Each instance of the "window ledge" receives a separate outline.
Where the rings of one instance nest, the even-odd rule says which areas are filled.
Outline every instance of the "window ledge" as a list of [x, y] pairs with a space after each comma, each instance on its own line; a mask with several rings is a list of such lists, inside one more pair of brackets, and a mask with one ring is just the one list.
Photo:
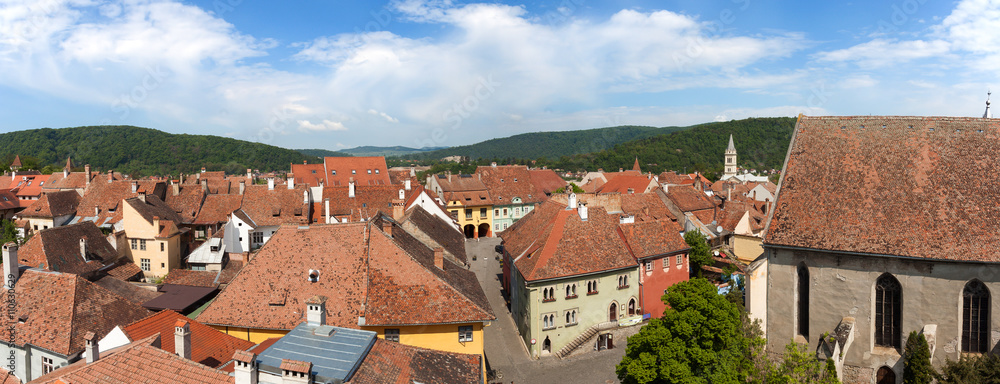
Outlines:
[[569, 323], [564, 326], [566, 327], [572, 327], [578, 325], [578, 323]]
[[621, 285], [623, 286], [618, 286], [618, 289], [621, 290], [621, 289], [625, 289], [629, 288], [629, 285]]
[[588, 296], [595, 295], [599, 293], [598, 291], [592, 291], [587, 293]]
[[577, 295], [573, 295], [569, 296], [566, 296], [565, 299], [574, 299], [578, 297]]
[[547, 299], [543, 299], [542, 301], [543, 303], [550, 302], [554, 302], [555, 300], [555, 298], [551, 298]]
[[555, 325], [550, 327], [543, 327], [542, 329], [543, 331], [547, 331], [556, 329]]

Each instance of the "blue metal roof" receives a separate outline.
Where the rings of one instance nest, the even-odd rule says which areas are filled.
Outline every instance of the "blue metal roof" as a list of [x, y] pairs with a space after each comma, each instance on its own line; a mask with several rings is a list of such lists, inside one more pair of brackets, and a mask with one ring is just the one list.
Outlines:
[[307, 322], [303, 322], [259, 355], [257, 359], [261, 370], [268, 371], [280, 376], [281, 372], [279, 368], [283, 359], [311, 362], [315, 382], [347, 381], [351, 378], [374, 344], [377, 337], [376, 332], [329, 326], [310, 326]]

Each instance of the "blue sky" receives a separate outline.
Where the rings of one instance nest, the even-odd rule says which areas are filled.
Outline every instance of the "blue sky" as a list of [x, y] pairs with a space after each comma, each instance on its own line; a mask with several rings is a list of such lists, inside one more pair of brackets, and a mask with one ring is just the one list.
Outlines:
[[982, 115], [986, 91], [997, 84], [1000, 59], [1000, 0], [832, 2], [735, 0], [619, 1], [572, 0], [475, 3], [441, 0], [340, 1], [164, 0], [0, 0], [0, 131], [105, 124], [137, 125], [177, 133], [218, 135], [288, 147], [339, 149], [363, 145], [452, 146], [528, 132], [581, 129], [626, 124], [661, 126], [682, 125], [759, 116], [832, 115]]

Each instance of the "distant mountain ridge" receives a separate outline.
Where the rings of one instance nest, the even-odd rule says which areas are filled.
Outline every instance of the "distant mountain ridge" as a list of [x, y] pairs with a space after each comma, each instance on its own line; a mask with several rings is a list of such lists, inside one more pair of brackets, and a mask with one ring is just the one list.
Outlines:
[[688, 129], [689, 127], [618, 126], [572, 131], [539, 132], [520, 134], [508, 137], [491, 139], [479, 143], [424, 152], [402, 157], [421, 159], [439, 159], [449, 156], [463, 156], [471, 159], [484, 158], [502, 158], [535, 159], [545, 157], [550, 159], [573, 155], [596, 152], [610, 148], [617, 144], [667, 133]]
[[343, 152], [338, 151], [334, 151], [323, 149], [296, 149], [295, 151], [307, 156], [313, 156], [322, 158], [325, 157], [349, 157], [353, 155]]
[[55, 129], [50, 128], [34, 129], [0, 134], [0, 153], [10, 158], [4, 160], [8, 162], [16, 155], [21, 155], [22, 159], [29, 158], [41, 168], [47, 165], [57, 170], [62, 170], [68, 156], [77, 167], [88, 163], [96, 170], [112, 170], [137, 176], [160, 175], [174, 175], [197, 172], [203, 167], [213, 170], [221, 170], [231, 174], [244, 174], [247, 168], [265, 171], [288, 170], [291, 163], [318, 162], [318, 158], [280, 147], [216, 136], [204, 135], [173, 134], [153, 129], [130, 126], [87, 126]]
[[443, 149], [449, 147], [434, 147], [414, 148], [402, 146], [380, 147], [382, 146], [361, 146], [353, 148], [345, 149], [339, 151], [354, 156], [401, 156], [410, 154], [426, 152]]

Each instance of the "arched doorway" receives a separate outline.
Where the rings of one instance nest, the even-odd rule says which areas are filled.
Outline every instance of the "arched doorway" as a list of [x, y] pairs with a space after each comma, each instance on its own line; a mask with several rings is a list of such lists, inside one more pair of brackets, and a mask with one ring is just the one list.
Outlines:
[[609, 311], [609, 321], [610, 321], [614, 322], [618, 320], [618, 311], [617, 304], [613, 302], [610, 306]]
[[468, 238], [474, 238], [475, 236], [475, 232], [476, 230], [474, 225], [468, 224], [464, 226], [464, 233], [467, 239]]
[[487, 223], [483, 223], [479, 225], [479, 230], [478, 237], [482, 238], [487, 237], [489, 237], [490, 226], [491, 225]]
[[546, 337], [544, 341], [543, 340], [542, 349], [543, 353], [548, 354], [546, 353], [551, 353], [551, 342], [549, 338], [550, 337]]
[[882, 366], [884, 367], [879, 368], [876, 375], [876, 384], [896, 384], [896, 378], [895, 374], [893, 370], [887, 366]]
[[628, 314], [629, 316], [633, 316], [636, 315], [636, 301], [634, 298], [630, 298], [627, 308]]

